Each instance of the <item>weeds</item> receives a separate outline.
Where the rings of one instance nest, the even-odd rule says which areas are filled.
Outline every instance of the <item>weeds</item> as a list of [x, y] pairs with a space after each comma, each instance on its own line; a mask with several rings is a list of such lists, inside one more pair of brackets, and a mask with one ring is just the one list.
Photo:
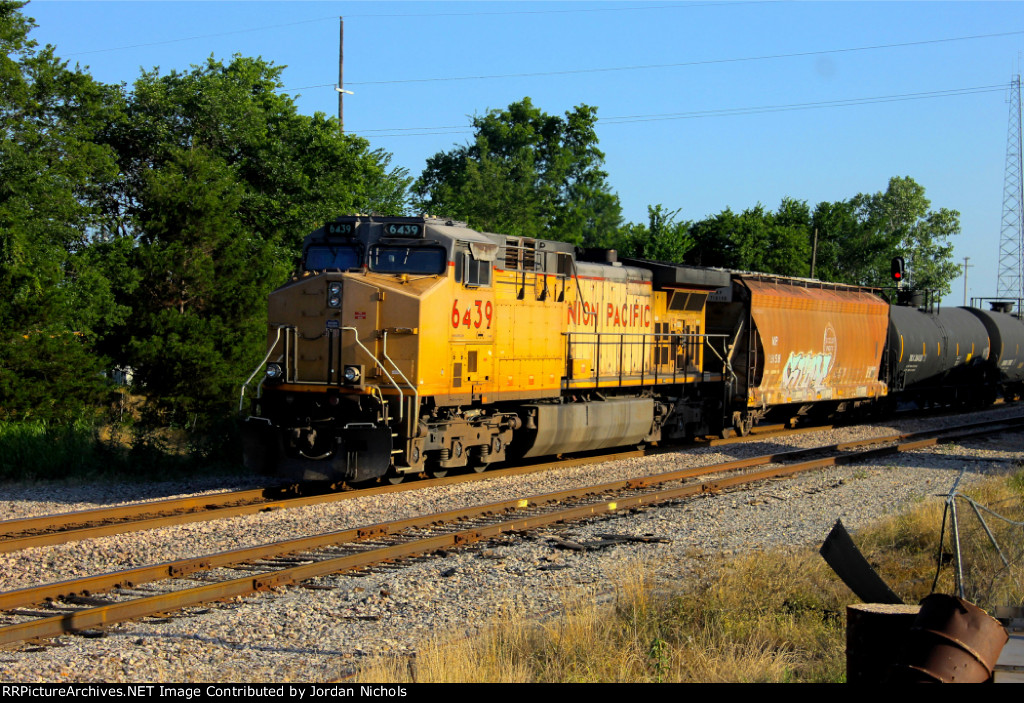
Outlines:
[[101, 478], [147, 480], [192, 476], [213, 471], [232, 472], [241, 470], [232, 450], [237, 433], [230, 428], [219, 428], [220, 434], [191, 437], [185, 432], [138, 422], [112, 425], [85, 418], [64, 425], [43, 421], [0, 422], [0, 481], [24, 481], [65, 479], [96, 480]]

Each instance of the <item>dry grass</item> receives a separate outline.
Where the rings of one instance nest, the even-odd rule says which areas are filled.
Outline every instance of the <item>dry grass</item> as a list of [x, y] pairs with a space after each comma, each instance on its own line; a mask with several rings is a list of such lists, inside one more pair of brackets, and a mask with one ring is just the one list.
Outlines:
[[[990, 480], [964, 491], [980, 508], [976, 511], [965, 499], [956, 500], [960, 562], [962, 566], [965, 599], [991, 611], [997, 605], [1020, 604], [1024, 598], [1024, 528], [1001, 518], [1019, 522], [1024, 521], [1024, 471], [1014, 475]], [[933, 591], [956, 594], [956, 553], [951, 520], [943, 502], [937, 498], [922, 503], [913, 510], [887, 520], [858, 536], [858, 544], [881, 575], [906, 602], [917, 602]], [[942, 566], [936, 583], [936, 564], [941, 555]], [[941, 552], [938, 537], [946, 519]], [[1010, 565], [1004, 564], [1000, 552]]]
[[[796, 550], [753, 553], [730, 559], [698, 560], [697, 574], [684, 589], [671, 594], [657, 591], [643, 575], [654, 570], [635, 563], [613, 577], [616, 588], [611, 604], [595, 605], [592, 592], [566, 595], [562, 615], [541, 623], [520, 612], [501, 613], [484, 633], [470, 637], [452, 636], [423, 644], [415, 659], [389, 658], [375, 660], [360, 673], [359, 680], [387, 682], [837, 682], [845, 679], [845, 607], [857, 601], [812, 547]], [[908, 602], [915, 602], [931, 592], [944, 506], [937, 498], [855, 536], [859, 546], [884, 579]], [[1006, 551], [1012, 548], [1012, 569], [1005, 569], [969, 507], [959, 506], [961, 541], [969, 598], [983, 607], [1023, 602], [1022, 528], [987, 519]], [[976, 501], [1019, 520], [1024, 512], [1024, 473], [1015, 478], [994, 480], [969, 492]], [[937, 591], [953, 592], [953, 570], [948, 562], [942, 570]]]

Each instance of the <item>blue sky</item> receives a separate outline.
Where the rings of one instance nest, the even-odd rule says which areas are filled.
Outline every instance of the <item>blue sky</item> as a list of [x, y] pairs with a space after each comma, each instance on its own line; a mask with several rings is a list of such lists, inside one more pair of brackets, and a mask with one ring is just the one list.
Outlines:
[[[729, 207], [738, 211], [760, 203], [774, 210], [785, 195], [814, 204], [884, 190], [891, 176], [910, 176], [925, 187], [933, 206], [960, 210], [963, 233], [955, 240], [957, 263], [970, 256], [969, 296], [994, 296], [1002, 215], [1010, 78], [1017, 72], [1024, 41], [1024, 2], [682, 2], [647, 0], [607, 2], [177, 2], [35, 0], [23, 11], [37, 21], [34, 39], [55, 45], [59, 56], [87, 67], [98, 81], [132, 83], [142, 69], [183, 70], [212, 56], [227, 60], [236, 52], [286, 66], [283, 77], [287, 92], [299, 94], [299, 111], [337, 113], [338, 16], [345, 16], [345, 88], [344, 126], [394, 155], [394, 162], [418, 176], [428, 157], [469, 139], [469, 117], [528, 97], [545, 112], [560, 114], [581, 102], [598, 107], [598, 133], [612, 187], [620, 196], [627, 221], [646, 221], [646, 206], [661, 203], [684, 219], [700, 219]], [[963, 279], [957, 280], [946, 304], [962, 304]]]

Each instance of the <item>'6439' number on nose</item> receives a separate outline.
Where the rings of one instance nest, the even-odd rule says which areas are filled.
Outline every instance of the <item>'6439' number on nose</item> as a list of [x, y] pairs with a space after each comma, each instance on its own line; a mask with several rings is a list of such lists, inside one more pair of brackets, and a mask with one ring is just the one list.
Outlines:
[[452, 328], [467, 327], [480, 328], [484, 325], [485, 329], [491, 329], [493, 314], [493, 306], [491, 301], [474, 300], [468, 303], [464, 308], [460, 309], [457, 298], [453, 303], [451, 314]]

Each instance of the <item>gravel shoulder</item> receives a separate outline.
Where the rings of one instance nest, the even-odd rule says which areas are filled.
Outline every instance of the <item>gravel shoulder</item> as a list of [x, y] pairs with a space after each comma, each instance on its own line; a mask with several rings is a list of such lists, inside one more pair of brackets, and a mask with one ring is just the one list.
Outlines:
[[[876, 463], [833, 468], [740, 490], [538, 531], [524, 538], [502, 540], [360, 575], [341, 575], [317, 579], [317, 590], [297, 587], [188, 610], [171, 617], [114, 625], [101, 637], [64, 636], [44, 646], [23, 645], [0, 651], [4, 682], [152, 682], [331, 681], [348, 674], [366, 655], [412, 652], [423, 638], [446, 633], [463, 635], [511, 610], [540, 615], [558, 610], [569, 592], [601, 592], [610, 574], [638, 568], [650, 569], [658, 579], [679, 581], [701, 556], [791, 545], [820, 544], [838, 517], [853, 531], [919, 500], [940, 500], [963, 469], [967, 483], [1024, 463], [1024, 434], [1016, 433], [900, 454]], [[703, 465], [780, 450], [935, 427], [954, 420], [933, 417], [815, 432], [786, 439], [692, 450], [520, 477], [422, 490], [115, 536], [0, 555], [0, 591], [67, 579], [97, 571], [111, 571], [366, 524], [600, 481]], [[102, 487], [64, 483], [8, 484], [0, 486], [1, 519], [92, 508], [139, 500], [251, 487], [244, 482], [220, 483], [212, 479], [196, 486], [162, 483]], [[634, 542], [586, 552], [560, 549], [554, 538], [590, 543], [607, 533], [660, 538], [656, 543]], [[1020, 415], [1019, 406], [975, 413], [980, 418]]]

